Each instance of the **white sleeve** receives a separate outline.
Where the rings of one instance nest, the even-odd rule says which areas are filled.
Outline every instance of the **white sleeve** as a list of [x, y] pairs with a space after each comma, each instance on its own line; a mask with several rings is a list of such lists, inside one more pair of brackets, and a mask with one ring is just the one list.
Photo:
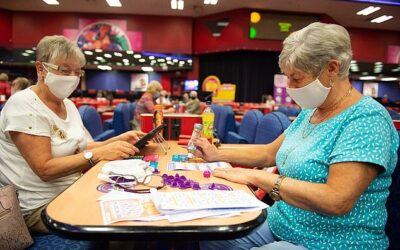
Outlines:
[[33, 135], [44, 136], [50, 137], [50, 123], [47, 116], [43, 112], [39, 107], [38, 103], [32, 98], [26, 95], [20, 95], [15, 95], [10, 98], [2, 111], [4, 116], [5, 120], [4, 132], [14, 131]]

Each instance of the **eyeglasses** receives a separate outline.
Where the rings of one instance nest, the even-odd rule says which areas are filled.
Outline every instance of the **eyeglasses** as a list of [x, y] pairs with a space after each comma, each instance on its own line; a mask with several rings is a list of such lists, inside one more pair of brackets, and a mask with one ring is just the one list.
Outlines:
[[56, 71], [57, 71], [63, 75], [69, 75], [73, 74], [73, 75], [81, 77], [84, 76], [85, 72], [85, 71], [81, 69], [77, 69], [73, 70], [66, 67], [53, 64], [44, 62], [42, 62], [43, 65], [48, 67]]
[[109, 176], [110, 179], [114, 181], [113, 185], [116, 190], [121, 189], [124, 191], [136, 193], [150, 193], [150, 189], [154, 188], [158, 190], [164, 188], [165, 186], [164, 180], [163, 180], [162, 176], [158, 175], [147, 175], [141, 180], [139, 180], [136, 176], [132, 175], [126, 175], [122, 176], [120, 175], [116, 175], [114, 176]]

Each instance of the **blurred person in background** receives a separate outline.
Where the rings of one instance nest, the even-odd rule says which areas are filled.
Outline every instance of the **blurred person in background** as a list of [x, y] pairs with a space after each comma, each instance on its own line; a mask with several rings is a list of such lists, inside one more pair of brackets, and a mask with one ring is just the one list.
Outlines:
[[201, 109], [200, 100], [198, 99], [197, 92], [195, 91], [191, 91], [189, 95], [190, 96], [190, 100], [185, 104], [186, 108], [186, 113], [195, 114], [200, 114]]
[[0, 95], [5, 95], [5, 98], [8, 99], [11, 94], [11, 87], [8, 81], [9, 79], [8, 75], [5, 73], [0, 73]]
[[31, 83], [27, 78], [23, 77], [18, 77], [12, 81], [11, 86], [11, 95], [15, 94], [17, 92], [25, 89], [32, 85], [31, 84]]

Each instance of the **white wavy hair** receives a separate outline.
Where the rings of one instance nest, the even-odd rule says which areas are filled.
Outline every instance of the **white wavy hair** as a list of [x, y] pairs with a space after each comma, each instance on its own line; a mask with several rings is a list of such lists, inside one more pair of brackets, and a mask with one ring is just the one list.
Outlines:
[[52, 36], [46, 36], [41, 39], [37, 46], [36, 53], [36, 60], [42, 62], [51, 62], [57, 59], [66, 59], [72, 57], [78, 58], [81, 67], [85, 65], [86, 61], [85, 56], [77, 45], [70, 40], [63, 36], [54, 35]]
[[298, 31], [292, 33], [283, 41], [283, 48], [279, 57], [279, 65], [281, 69], [298, 69], [310, 73], [314, 76], [318, 76], [330, 60], [334, 59], [339, 62], [339, 76], [341, 79], [348, 77], [350, 65], [352, 58], [352, 53], [350, 37], [346, 29], [340, 25], [315, 22]]

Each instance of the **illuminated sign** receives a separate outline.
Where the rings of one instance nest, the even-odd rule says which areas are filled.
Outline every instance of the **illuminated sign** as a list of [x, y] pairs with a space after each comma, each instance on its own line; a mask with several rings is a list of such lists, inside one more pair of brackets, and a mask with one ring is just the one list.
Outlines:
[[261, 39], [280, 40], [284, 40], [291, 32], [296, 31], [303, 28], [311, 23], [316, 22], [320, 19], [315, 16], [296, 15], [284, 14], [276, 14], [268, 13], [252, 12], [250, 15], [250, 20], [249, 39]]

